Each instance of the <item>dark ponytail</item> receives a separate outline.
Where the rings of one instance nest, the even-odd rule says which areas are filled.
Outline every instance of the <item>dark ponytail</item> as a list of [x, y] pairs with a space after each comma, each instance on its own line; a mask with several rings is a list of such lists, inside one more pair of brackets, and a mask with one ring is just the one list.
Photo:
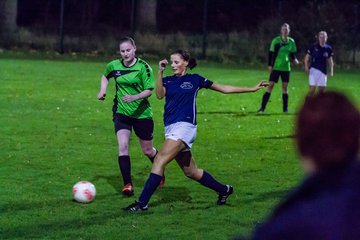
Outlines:
[[197, 62], [195, 58], [190, 58], [188, 61], [188, 66], [187, 66], [190, 70], [196, 67], [197, 66]]
[[186, 51], [181, 49], [179, 49], [175, 51], [171, 54], [176, 54], [180, 55], [183, 60], [188, 62], [188, 65], [187, 66], [190, 70], [196, 67], [197, 66], [197, 62], [195, 58], [191, 58], [189, 52]]

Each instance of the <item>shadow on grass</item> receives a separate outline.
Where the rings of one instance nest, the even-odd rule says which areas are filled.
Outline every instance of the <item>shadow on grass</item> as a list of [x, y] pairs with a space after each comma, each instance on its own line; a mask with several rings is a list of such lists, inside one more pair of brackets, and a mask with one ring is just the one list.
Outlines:
[[284, 136], [277, 136], [267, 137], [263, 137], [263, 139], [276, 139], [274, 140], [279, 139], [290, 139], [288, 138], [293, 139], [297, 136], [293, 135], [286, 135]]
[[263, 192], [258, 194], [252, 193], [246, 193], [244, 194], [244, 198], [242, 201], [243, 204], [251, 203], [256, 202], [264, 202], [270, 200], [279, 200], [279, 201], [289, 194], [291, 190], [291, 189], [287, 190], [280, 190], [267, 192]]
[[[99, 213], [89, 215], [81, 217], [76, 216], [70, 219], [66, 219], [58, 218], [50, 220], [35, 221], [19, 222], [15, 225], [7, 227], [3, 226], [1, 228], [0, 239], [7, 239], [22, 238], [27, 239], [42, 238], [51, 239], [55, 238], [59, 238], [65, 234], [67, 239], [70, 235], [74, 235], [68, 239], [79, 239], [83, 229], [88, 229], [93, 225], [97, 226], [106, 225], [108, 221], [112, 220], [119, 217], [131, 217], [130, 215], [120, 209], [117, 211], [112, 211], [106, 212], [102, 211]], [[153, 213], [151, 212], [145, 212], [140, 215], [148, 215]], [[132, 216], [139, 215], [135, 213]], [[32, 208], [34, 206], [31, 204]]]
[[158, 196], [158, 200], [156, 201], [151, 202], [151, 206], [157, 206], [163, 204], [175, 202], [182, 202], [191, 203], [192, 201], [192, 197], [190, 196], [190, 192], [187, 188], [183, 187], [172, 187], [174, 186], [169, 187], [165, 186], [164, 188], [160, 189], [159, 189], [154, 193]]
[[285, 113], [281, 112], [275, 113], [259, 113], [256, 111], [248, 111], [244, 112], [238, 111], [212, 111], [202, 112], [200, 111], [196, 114], [201, 115], [206, 115], [204, 114], [214, 115], [231, 115], [240, 117], [255, 116], [263, 117], [278, 116], [292, 116], [298, 114], [296, 113]]
[[[117, 193], [122, 194], [123, 181], [120, 175], [121, 174], [117, 175], [95, 175], [91, 181], [94, 182], [104, 179], [107, 183], [113, 187]], [[133, 184], [136, 189], [135, 190], [140, 192], [145, 183], [146, 179], [143, 178], [145, 177], [140, 176], [138, 177], [132, 177]]]
[[202, 112], [200, 111], [196, 113], [199, 115], [203, 115], [207, 114], [212, 115], [232, 115], [237, 116], [244, 117], [248, 116], [248, 112], [232, 111], [214, 111]]
[[261, 117], [279, 116], [293, 116], [298, 114], [296, 113], [287, 113], [279, 112], [273, 113], [269, 113], [263, 112], [265, 113], [251, 112], [247, 112], [250, 114]]

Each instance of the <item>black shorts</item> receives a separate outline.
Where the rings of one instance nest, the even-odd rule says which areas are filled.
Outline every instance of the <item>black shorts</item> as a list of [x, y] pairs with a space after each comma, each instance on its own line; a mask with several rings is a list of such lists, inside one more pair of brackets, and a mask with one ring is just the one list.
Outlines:
[[130, 132], [133, 128], [135, 133], [141, 140], [152, 140], [153, 138], [154, 123], [152, 119], [139, 119], [130, 117], [122, 114], [116, 113], [113, 118], [115, 130], [116, 135], [118, 131], [122, 129], [126, 129], [130, 130]]
[[290, 76], [290, 72], [288, 71], [283, 71], [273, 70], [270, 75], [269, 80], [269, 82], [273, 82], [277, 83], [278, 81], [280, 76], [281, 76], [282, 82], [287, 82], [288, 84]]

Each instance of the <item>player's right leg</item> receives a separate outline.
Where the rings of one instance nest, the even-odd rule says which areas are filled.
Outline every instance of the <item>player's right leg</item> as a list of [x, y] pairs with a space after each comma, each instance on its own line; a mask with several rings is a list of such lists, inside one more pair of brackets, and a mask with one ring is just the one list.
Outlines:
[[133, 190], [133, 186], [131, 176], [131, 163], [129, 153], [129, 144], [131, 132], [131, 128], [132, 128], [130, 120], [127, 116], [120, 114], [114, 114], [114, 122], [115, 132], [117, 137], [118, 147], [118, 162], [121, 174], [123, 178], [124, 185], [123, 186], [122, 193], [127, 196], [131, 196], [134, 194]]
[[269, 80], [269, 85], [267, 88], [267, 89], [262, 98], [261, 106], [259, 110], [258, 111], [259, 113], [263, 113], [265, 111], [266, 107], [267, 104], [270, 98], [271, 94], [272, 91], [275, 84], [276, 82], [277, 84], [280, 75], [279, 71], [273, 70], [270, 75]]
[[184, 143], [180, 140], [166, 139], [161, 149], [156, 156], [153, 164], [151, 172], [145, 184], [142, 192], [138, 200], [134, 203], [123, 209], [126, 211], [142, 211], [148, 209], [147, 205], [151, 197], [161, 182], [165, 167], [170, 161], [174, 159], [179, 152], [186, 147]]

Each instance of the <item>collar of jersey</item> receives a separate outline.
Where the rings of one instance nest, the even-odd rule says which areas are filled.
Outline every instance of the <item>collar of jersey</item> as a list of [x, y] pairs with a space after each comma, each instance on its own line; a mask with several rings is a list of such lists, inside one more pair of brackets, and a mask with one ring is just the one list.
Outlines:
[[136, 60], [134, 64], [130, 66], [129, 67], [125, 66], [122, 59], [119, 59], [120, 62], [124, 68], [131, 68], [136, 65], [139, 59], [136, 57], [135, 58]]

